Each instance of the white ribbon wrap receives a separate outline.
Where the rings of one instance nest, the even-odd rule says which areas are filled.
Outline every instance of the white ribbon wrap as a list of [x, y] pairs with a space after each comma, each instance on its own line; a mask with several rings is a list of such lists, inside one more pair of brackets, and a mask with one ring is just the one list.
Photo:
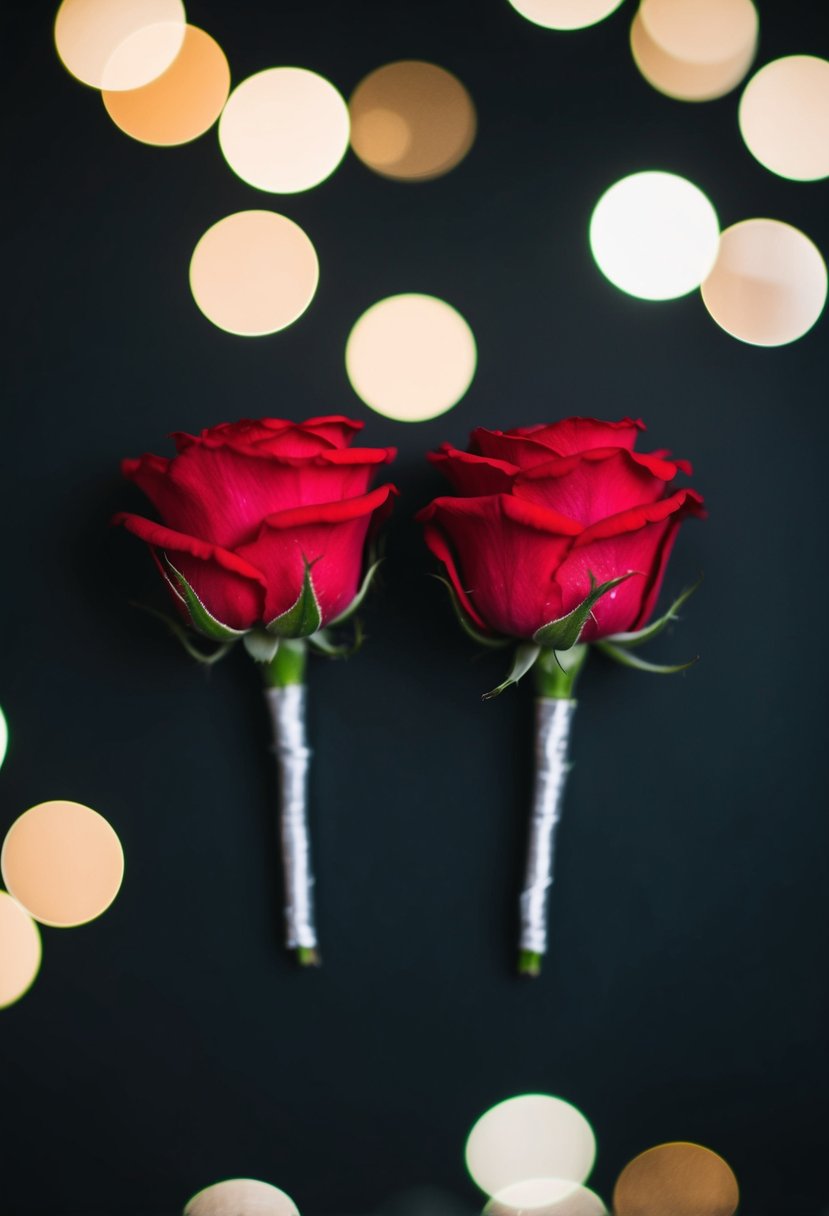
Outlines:
[[520, 949], [542, 955], [547, 949], [548, 890], [553, 880], [555, 829], [561, 814], [564, 790], [569, 769], [568, 756], [570, 732], [576, 700], [541, 697], [536, 700], [535, 753], [535, 773], [527, 860], [524, 882], [520, 900], [521, 924]]
[[266, 688], [265, 694], [271, 718], [281, 797], [280, 826], [284, 880], [286, 946], [292, 950], [300, 947], [315, 948], [317, 944], [314, 913], [313, 893], [314, 879], [312, 870], [308, 824], [308, 774], [311, 754], [306, 735], [306, 690], [304, 684], [290, 684], [280, 688]]

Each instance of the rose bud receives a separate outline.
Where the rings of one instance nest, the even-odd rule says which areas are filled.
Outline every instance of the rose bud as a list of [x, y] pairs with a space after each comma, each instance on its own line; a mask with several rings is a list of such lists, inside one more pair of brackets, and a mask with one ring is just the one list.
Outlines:
[[553, 423], [501, 431], [474, 429], [467, 452], [445, 443], [428, 459], [448, 477], [456, 494], [437, 498], [419, 513], [427, 546], [442, 564], [453, 604], [463, 628], [481, 644], [499, 646], [518, 640], [511, 672], [486, 698], [498, 695], [534, 667], [537, 687], [537, 765], [528, 866], [521, 901], [521, 971], [537, 975], [547, 939], [547, 890], [552, 880], [554, 829], [560, 814], [566, 771], [575, 682], [591, 643], [621, 664], [663, 674], [682, 670], [691, 665], [661, 666], [642, 659], [631, 651], [664, 629], [694, 588], [685, 591], [663, 616], [650, 623], [679, 526], [687, 516], [704, 514], [701, 496], [692, 489], [674, 487], [678, 474], [691, 474], [690, 464], [663, 451], [637, 453], [635, 445], [644, 423], [628, 418], [615, 422], [576, 417]]
[[[175, 434], [177, 454], [171, 458], [149, 455], [122, 461], [122, 473], [146, 493], [163, 522], [124, 512], [113, 520], [147, 543], [183, 624], [168, 622], [193, 656], [212, 663], [241, 639], [251, 656], [263, 665], [282, 788], [281, 829], [285, 873], [287, 944], [305, 964], [317, 961], [307, 816], [307, 765], [304, 674], [307, 646], [330, 656], [349, 652], [327, 632], [353, 615], [367, 590], [377, 563], [366, 564], [366, 552], [397, 490], [389, 483], [371, 490], [376, 473], [396, 456], [395, 449], [350, 447], [362, 424], [337, 415], [296, 422], [269, 418], [221, 424], [194, 435]], [[219, 644], [209, 656], [195, 645], [187, 630]]]

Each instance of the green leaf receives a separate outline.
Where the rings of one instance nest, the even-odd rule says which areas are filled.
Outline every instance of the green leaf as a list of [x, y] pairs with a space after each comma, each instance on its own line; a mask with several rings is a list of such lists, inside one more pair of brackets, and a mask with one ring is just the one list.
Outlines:
[[268, 633], [284, 638], [304, 638], [316, 633], [322, 625], [322, 615], [311, 578], [311, 564], [304, 559], [304, 573], [302, 586], [294, 604], [283, 613], [266, 625]]
[[256, 626], [243, 636], [243, 644], [251, 658], [260, 663], [270, 663], [274, 658], [279, 647], [280, 639], [269, 632], [261, 626]]
[[551, 647], [557, 651], [568, 650], [578, 642], [585, 624], [591, 615], [593, 606], [601, 597], [636, 573], [634, 570], [618, 577], [597, 585], [594, 576], [590, 573], [591, 590], [581, 603], [569, 613], [562, 617], [552, 621], [538, 629], [534, 635], [533, 640], [540, 645]]
[[505, 689], [519, 681], [533, 666], [541, 653], [541, 648], [538, 644], [522, 643], [516, 649], [513, 664], [507, 677], [502, 683], [482, 696], [482, 700], [489, 700], [501, 694]]
[[132, 602], [132, 606], [160, 620], [180, 643], [188, 655], [200, 663], [206, 665], [211, 665], [219, 661], [232, 649], [234, 642], [228, 641], [221, 644], [210, 654], [206, 654], [193, 644], [184, 626], [178, 621], [170, 617], [165, 613], [149, 606]]
[[663, 675], [679, 673], [693, 666], [698, 661], [699, 655], [687, 662], [675, 665], [666, 665], [656, 664], [645, 660], [625, 649], [616, 646], [606, 640], [601, 640], [594, 644], [605, 654], [621, 665], [650, 673]]
[[470, 620], [462, 606], [455, 590], [451, 583], [441, 575], [434, 574], [433, 577], [447, 588], [456, 617], [464, 632], [476, 643], [487, 647], [500, 649], [510, 645], [510, 639], [506, 638], [492, 637], [481, 633]]
[[369, 567], [355, 597], [347, 608], [338, 616], [329, 622], [329, 626], [336, 626], [345, 622], [356, 612], [361, 605], [370, 587], [375, 574], [384, 559], [380, 558]]
[[173, 589], [186, 606], [193, 628], [202, 635], [216, 641], [234, 641], [243, 636], [245, 631], [236, 630], [222, 623], [210, 613], [184, 576], [174, 567], [165, 553], [161, 555], [165, 564], [175, 580], [175, 583], [168, 579]]
[[610, 635], [606, 640], [612, 644], [629, 648], [636, 647], [648, 641], [659, 634], [672, 622], [678, 619], [678, 611], [702, 583], [702, 576], [696, 582], [683, 590], [670, 606], [665, 614], [652, 622], [641, 630]]
[[330, 658], [347, 658], [357, 653], [362, 646], [364, 639], [364, 632], [359, 618], [354, 618], [352, 640], [348, 642], [338, 643], [333, 640], [327, 628], [319, 631], [308, 638], [308, 644], [319, 653]]

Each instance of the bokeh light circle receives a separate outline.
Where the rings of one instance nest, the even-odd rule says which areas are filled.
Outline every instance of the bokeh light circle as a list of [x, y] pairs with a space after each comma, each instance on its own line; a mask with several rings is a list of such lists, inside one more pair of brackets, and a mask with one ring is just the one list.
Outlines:
[[735, 1176], [726, 1162], [713, 1151], [693, 1143], [677, 1142], [656, 1146], [639, 1155], [624, 1168], [614, 1188], [613, 1207], [616, 1216], [733, 1216], [739, 1201], [739, 1189]]
[[213, 324], [227, 332], [242, 336], [260, 336], [276, 332], [295, 322], [308, 307], [316, 291], [319, 275], [318, 259], [313, 245], [303, 229], [286, 217], [270, 211], [250, 210], [224, 217], [205, 232], [195, 247], [190, 264], [190, 287], [198, 307]]
[[56, 927], [72, 927], [89, 922], [103, 913], [117, 896], [124, 874], [124, 854], [118, 837], [108, 821], [89, 807], [71, 801], [55, 800], [31, 807], [13, 823], [4, 840], [0, 862], [4, 883], [11, 895], [39, 922]]
[[180, 51], [168, 69], [144, 87], [128, 91], [104, 91], [102, 95], [107, 112], [119, 128], [134, 139], [156, 146], [172, 146], [189, 142], [206, 132], [219, 117], [229, 94], [230, 72], [225, 54], [212, 37], [199, 28], [188, 25]]
[[597, 203], [590, 222], [589, 239], [594, 258], [603, 274], [622, 291], [642, 299], [662, 300], [680, 297], [697, 288], [712, 268], [718, 252], [719, 227], [716, 212], [705, 194], [691, 182], [674, 174], [648, 170], [622, 179], [608, 189]]
[[821, 253], [810, 239], [797, 228], [773, 219], [748, 219], [722, 232], [716, 263], [701, 287], [702, 298], [713, 319], [732, 336], [753, 345], [778, 346], [795, 341], [809, 331], [821, 315], [827, 296], [827, 269]]
[[310, 189], [329, 177], [340, 163], [348, 147], [350, 128], [348, 108], [342, 96], [331, 83], [316, 73], [298, 67], [277, 67], [260, 72], [246, 79], [232, 91], [218, 124], [220, 146], [229, 166], [242, 180], [262, 190], [274, 193], [293, 193]]
[[355, 323], [346, 345], [346, 370], [356, 394], [371, 408], [391, 419], [408, 422], [423, 421], [440, 415], [455, 405], [466, 392], [475, 373], [477, 354], [474, 336], [465, 319], [446, 302], [430, 295], [412, 293], [388, 297], [374, 304]]
[[356, 155], [369, 167], [383, 176], [401, 180], [427, 180], [447, 173], [463, 159], [473, 143], [476, 129], [476, 112], [468, 91], [453, 74], [432, 63], [410, 60], [391, 63], [373, 71], [358, 84], [349, 101], [351, 121], [351, 145]]
[[8, 745], [8, 727], [6, 717], [1, 707], [0, 709], [0, 766], [1, 768], [6, 757]]
[[607, 1210], [601, 1199], [592, 1191], [572, 1181], [558, 1178], [537, 1178], [515, 1183], [492, 1196], [483, 1211], [483, 1216], [562, 1216], [607, 1216]]
[[747, 84], [739, 105], [739, 123], [743, 138], [752, 155], [770, 171], [785, 178], [800, 181], [818, 180], [829, 176], [829, 61], [814, 56], [796, 55], [775, 60], [759, 70]]
[[527, 1094], [505, 1100], [484, 1113], [474, 1125], [468, 1136], [465, 1153], [467, 1169], [478, 1186], [490, 1196], [495, 1196], [512, 1186], [533, 1179], [557, 1179], [581, 1184], [587, 1179], [595, 1160], [596, 1146], [594, 1134], [585, 1117], [571, 1104], [559, 1098], [541, 1094]]
[[115, 90], [140, 88], [167, 70], [181, 49], [185, 33], [185, 11], [181, 0], [63, 0], [56, 17], [54, 31], [56, 49], [67, 70], [83, 82], [94, 87]]
[[42, 955], [41, 938], [37, 927], [31, 917], [14, 898], [4, 891], [0, 891], [0, 1009], [7, 1007], [22, 997], [29, 989], [39, 971]]
[[650, 35], [640, 9], [635, 15], [631, 26], [630, 43], [634, 60], [642, 76], [656, 89], [666, 95], [679, 100], [697, 102], [711, 100], [725, 95], [738, 85], [749, 69], [756, 53], [756, 23], [753, 33], [748, 33], [744, 44], [731, 54], [709, 61], [687, 59], [671, 54]]
[[621, 5], [622, 0], [508, 0], [513, 8], [532, 23], [546, 28], [560, 30], [573, 30], [587, 27], [597, 23], [609, 16]]
[[298, 1210], [295, 1203], [286, 1193], [267, 1183], [251, 1179], [229, 1179], [209, 1186], [192, 1197], [185, 1206], [184, 1216], [298, 1216]]
[[759, 22], [757, 11], [751, 0], [641, 0], [639, 15], [650, 38], [669, 55], [689, 63], [708, 64], [722, 63], [744, 53], [756, 44]]

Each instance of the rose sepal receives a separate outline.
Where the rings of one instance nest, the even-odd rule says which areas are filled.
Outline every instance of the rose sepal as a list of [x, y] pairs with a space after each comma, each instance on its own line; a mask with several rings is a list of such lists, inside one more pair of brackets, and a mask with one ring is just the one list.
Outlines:
[[339, 643], [334, 641], [327, 627], [308, 637], [308, 644], [318, 653], [326, 657], [334, 659], [349, 658], [358, 652], [362, 647], [365, 637], [362, 625], [359, 617], [355, 617], [352, 623], [353, 632], [351, 641]]
[[435, 574], [430, 575], [447, 588], [454, 612], [460, 626], [469, 637], [478, 644], [491, 648], [502, 649], [510, 644], [510, 639], [496, 636], [488, 636], [477, 629], [463, 609], [453, 586], [447, 579], [440, 575]]
[[236, 630], [217, 619], [207, 608], [184, 576], [172, 564], [166, 554], [162, 554], [164, 577], [173, 592], [186, 608], [193, 629], [210, 640], [224, 642], [234, 642], [244, 636], [245, 630]]
[[612, 645], [625, 648], [637, 647], [657, 636], [670, 624], [679, 619], [678, 612], [685, 603], [699, 588], [703, 580], [701, 575], [696, 581], [681, 592], [663, 615], [638, 631], [626, 632], [609, 635], [602, 640]]
[[280, 638], [269, 632], [261, 625], [257, 625], [244, 635], [242, 640], [244, 647], [248, 654], [256, 663], [270, 664], [276, 656], [280, 643]]
[[519, 682], [521, 678], [531, 670], [541, 655], [541, 646], [534, 643], [521, 643], [516, 647], [512, 666], [505, 680], [499, 685], [482, 695], [482, 700], [488, 701], [498, 696], [510, 686]]
[[591, 588], [587, 596], [567, 614], [548, 623], [538, 629], [533, 636], [533, 641], [542, 646], [551, 648], [556, 651], [566, 651], [576, 645], [596, 603], [602, 596], [638, 572], [630, 571], [598, 585], [591, 571], [589, 575]]
[[385, 558], [379, 557], [368, 568], [356, 595], [347, 608], [336, 617], [329, 621], [326, 627], [334, 627], [346, 622], [355, 614], [362, 604], [372, 584], [375, 574]]
[[187, 654], [198, 662], [205, 665], [211, 665], [223, 659], [235, 645], [235, 641], [228, 641], [218, 644], [216, 649], [209, 655], [195, 646], [188, 635], [188, 630], [180, 622], [161, 611], [150, 606], [131, 601], [131, 606], [160, 620], [180, 643]]
[[265, 627], [267, 633], [277, 638], [296, 639], [308, 637], [319, 631], [322, 625], [322, 614], [311, 576], [312, 563], [304, 559], [304, 569], [303, 582], [296, 600], [287, 610], [272, 620]]
[[690, 660], [681, 664], [667, 665], [653, 663], [643, 659], [628, 650], [613, 644], [604, 639], [594, 643], [599, 650], [613, 660], [623, 666], [650, 673], [663, 675], [674, 674], [684, 671], [695, 665], [700, 656], [696, 656]]

